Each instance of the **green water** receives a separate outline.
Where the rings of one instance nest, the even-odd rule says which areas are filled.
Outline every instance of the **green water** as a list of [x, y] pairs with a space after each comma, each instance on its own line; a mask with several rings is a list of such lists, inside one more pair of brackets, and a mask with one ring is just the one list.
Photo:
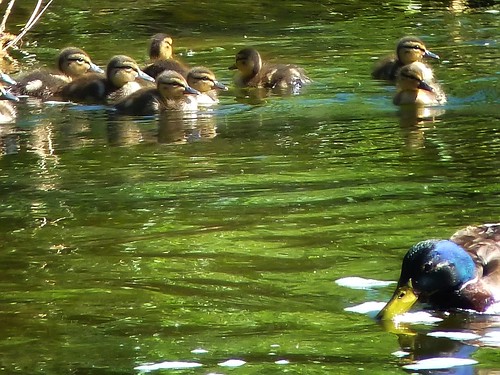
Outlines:
[[[416, 359], [454, 355], [476, 359], [479, 365], [459, 369], [462, 373], [489, 373], [500, 368], [497, 347], [425, 336], [429, 331], [448, 330], [483, 333], [498, 326], [499, 318], [454, 313], [435, 325], [411, 325], [406, 332], [383, 328], [366, 315], [343, 311], [348, 306], [389, 299], [392, 288], [356, 290], [334, 284], [335, 279], [351, 276], [396, 281], [402, 256], [411, 244], [424, 238], [446, 238], [462, 226], [500, 220], [499, 6], [456, 10], [457, 2], [386, 2], [381, 5], [367, 1], [325, 2], [229, 2], [223, 6], [210, 2], [127, 1], [104, 4], [57, 0], [28, 37], [18, 57], [24, 70], [52, 64], [57, 50], [68, 45], [83, 46], [102, 67], [112, 55], [125, 53], [145, 63], [149, 35], [163, 30], [174, 35], [177, 54], [189, 65], [208, 65], [222, 82], [230, 83], [234, 54], [244, 46], [253, 45], [269, 60], [300, 63], [315, 82], [299, 96], [266, 98], [262, 101], [236, 100], [234, 90], [223, 95], [217, 109], [189, 118], [114, 118], [106, 108], [20, 103], [17, 122], [0, 126], [0, 370], [8, 374], [137, 374], [136, 366], [167, 361], [198, 362], [203, 367], [183, 370], [160, 370], [152, 373], [225, 374], [376, 374], [405, 373], [401, 366]], [[393, 88], [371, 80], [368, 75], [377, 57], [390, 53], [399, 37], [412, 33], [424, 38], [429, 49], [441, 56], [441, 62], [430, 62], [450, 101], [433, 119], [418, 122], [411, 113], [392, 107]], [[16, 23], [26, 19], [31, 8], [28, 2], [15, 12]], [[232, 369], [218, 364], [233, 358], [246, 361], [244, 365]], [[402, 360], [391, 353], [403, 348], [411, 354]], [[439, 373], [459, 373], [454, 368]], [[191, 352], [201, 347], [206, 353]]]

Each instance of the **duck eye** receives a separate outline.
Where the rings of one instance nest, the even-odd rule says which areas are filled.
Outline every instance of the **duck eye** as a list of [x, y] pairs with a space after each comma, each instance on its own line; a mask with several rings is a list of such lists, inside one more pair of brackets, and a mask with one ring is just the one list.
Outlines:
[[425, 263], [423, 267], [423, 271], [427, 273], [431, 271], [432, 265], [432, 263], [428, 262], [429, 263]]

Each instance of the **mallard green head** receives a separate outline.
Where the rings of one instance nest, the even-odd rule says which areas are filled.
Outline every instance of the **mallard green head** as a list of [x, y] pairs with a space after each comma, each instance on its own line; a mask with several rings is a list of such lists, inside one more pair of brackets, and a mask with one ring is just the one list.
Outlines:
[[189, 86], [187, 82], [181, 74], [175, 71], [171, 70], [167, 70], [159, 75], [157, 78], [157, 88], [161, 96], [166, 100], [177, 100], [182, 98], [186, 94], [192, 94], [196, 95], [200, 92], [196, 90]]
[[396, 52], [399, 59], [403, 65], [406, 65], [416, 61], [421, 61], [425, 57], [429, 57], [439, 59], [439, 56], [426, 49], [425, 45], [419, 38], [412, 36], [407, 36], [400, 39], [397, 45]]
[[261, 70], [262, 66], [262, 60], [260, 55], [258, 51], [252, 48], [246, 48], [241, 50], [236, 54], [235, 63], [227, 69], [233, 70], [238, 69], [242, 77], [250, 77], [254, 76]]
[[202, 93], [210, 91], [214, 89], [227, 90], [227, 87], [223, 84], [216, 80], [216, 78], [213, 72], [207, 68], [203, 67], [194, 67], [188, 72], [187, 79], [187, 83], [193, 88], [197, 90]]
[[167, 60], [173, 57], [173, 39], [168, 35], [163, 33], [159, 33], [152, 36], [150, 46], [149, 52], [149, 56], [152, 61], [159, 60]]
[[401, 273], [396, 290], [388, 303], [377, 315], [378, 319], [390, 319], [409, 310], [417, 300], [425, 302], [436, 298], [454, 298], [453, 294], [460, 290], [464, 285], [478, 276], [473, 258], [461, 247], [450, 240], [427, 240], [418, 243], [409, 249], [403, 260]]
[[112, 58], [107, 65], [106, 74], [108, 81], [112, 82], [113, 85], [117, 87], [123, 87], [126, 83], [135, 81], [137, 77], [154, 83], [155, 79], [151, 77], [142, 71], [137, 64], [133, 59], [127, 56], [123, 55], [117, 55]]
[[75, 78], [89, 72], [105, 73], [102, 69], [93, 63], [87, 53], [80, 49], [75, 47], [68, 47], [61, 50], [58, 59], [58, 66], [59, 70], [68, 76]]

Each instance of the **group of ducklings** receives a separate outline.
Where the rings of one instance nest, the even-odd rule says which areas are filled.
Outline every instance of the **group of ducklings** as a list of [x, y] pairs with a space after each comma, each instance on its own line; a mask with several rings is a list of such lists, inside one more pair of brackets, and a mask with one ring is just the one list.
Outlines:
[[[120, 113], [135, 115], [149, 115], [165, 110], [195, 110], [200, 106], [208, 106], [218, 103], [217, 90], [228, 90], [225, 85], [216, 80], [214, 73], [209, 68], [199, 67], [190, 68], [173, 57], [173, 39], [166, 34], [160, 33], [152, 36], [149, 50], [150, 64], [141, 69], [134, 59], [125, 55], [116, 55], [109, 60], [105, 71], [93, 63], [87, 52], [75, 47], [68, 47], [60, 51], [57, 64], [57, 72], [38, 70], [20, 77], [18, 83], [5, 75], [0, 76], [1, 81], [10, 86], [9, 92], [2, 87], [0, 98], [17, 101], [20, 95], [48, 100], [60, 100], [86, 104], [104, 104], [113, 106]], [[398, 43], [395, 56], [381, 61], [372, 73], [374, 78], [397, 82], [397, 91], [393, 104], [399, 105], [411, 103], [428, 105], [445, 103], [445, 96], [435, 80], [431, 68], [423, 63], [423, 57], [439, 58], [438, 56], [427, 50], [423, 42], [415, 37], [404, 37]], [[302, 67], [291, 64], [275, 64], [263, 61], [258, 51], [252, 48], [244, 48], [236, 54], [235, 63], [228, 68], [236, 71], [234, 82], [238, 88], [253, 87], [296, 93], [311, 81]], [[15, 117], [14, 107], [2, 103], [0, 110], [4, 118]]]

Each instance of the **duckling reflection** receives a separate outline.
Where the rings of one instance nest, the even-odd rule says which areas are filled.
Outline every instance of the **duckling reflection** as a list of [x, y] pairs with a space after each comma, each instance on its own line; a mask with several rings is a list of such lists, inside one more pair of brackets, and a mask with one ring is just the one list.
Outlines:
[[190, 70], [187, 76], [187, 84], [201, 93], [196, 98], [198, 106], [206, 107], [218, 104], [217, 90], [221, 90], [226, 91], [228, 87], [216, 80], [216, 78], [213, 72], [207, 68], [203, 67], [195, 67]]
[[[372, 77], [376, 79], [395, 81], [400, 68], [414, 62], [421, 62], [426, 57], [437, 59], [439, 59], [439, 56], [427, 50], [425, 45], [419, 38], [412, 36], [407, 36], [399, 40], [396, 49], [396, 55], [381, 60], [375, 67], [372, 73]], [[433, 80], [433, 73], [431, 68], [423, 64], [423, 73], [424, 80]]]
[[425, 80], [425, 65], [420, 62], [414, 62], [401, 68], [398, 73], [397, 82], [397, 92], [393, 100], [395, 105], [404, 105], [408, 104], [425, 105], [436, 105], [443, 104], [447, 101], [444, 93], [438, 84], [433, 81], [429, 82]]
[[62, 97], [66, 100], [82, 103], [95, 104], [113, 104], [126, 97], [136, 91], [140, 90], [142, 86], [135, 80], [140, 79], [151, 82], [155, 82], [153, 78], [143, 72], [132, 58], [124, 55], [117, 55], [112, 58], [107, 65], [106, 72], [106, 76], [94, 74], [82, 77], [66, 85], [62, 90]]
[[59, 95], [63, 87], [70, 82], [77, 78], [93, 72], [98, 73], [103, 73], [102, 69], [94, 64], [87, 53], [80, 49], [75, 47], [67, 47], [59, 53], [57, 65], [59, 72], [52, 72], [48, 70], [38, 70], [21, 77], [18, 83], [14, 85], [13, 92], [18, 95], [27, 95], [33, 97], [44, 99], [48, 99]]
[[171, 70], [161, 73], [157, 78], [157, 88], [145, 88], [134, 93], [116, 104], [115, 108], [119, 113], [134, 115], [151, 115], [166, 110], [177, 110], [184, 111], [197, 109], [197, 104], [195, 99], [189, 97], [190, 95], [196, 95], [200, 93], [189, 86], [184, 78], [177, 72]]
[[159, 33], [152, 36], [149, 52], [151, 63], [142, 70], [147, 74], [154, 78], [166, 70], [173, 70], [181, 74], [186, 79], [189, 68], [184, 64], [173, 57], [173, 39], [168, 34]]
[[289, 92], [294, 93], [298, 93], [302, 87], [311, 82], [311, 80], [302, 68], [291, 64], [273, 64], [263, 61], [258, 51], [252, 48], [246, 48], [239, 51], [236, 55], [236, 62], [228, 68], [231, 70], [237, 70], [234, 80], [235, 84], [240, 88], [247, 87], [253, 87], [270, 89], [274, 91], [284, 93]]
[[158, 142], [161, 143], [172, 144], [170, 143], [179, 144], [193, 142], [197, 142], [210, 140], [216, 136], [216, 120], [215, 116], [204, 113], [203, 115], [195, 114], [191, 116], [179, 111], [165, 111], [160, 114], [158, 125]]
[[9, 102], [16, 102], [20, 100], [14, 95], [7, 91], [4, 87], [0, 85], [0, 124], [10, 123], [15, 121], [17, 113], [16, 108]]

